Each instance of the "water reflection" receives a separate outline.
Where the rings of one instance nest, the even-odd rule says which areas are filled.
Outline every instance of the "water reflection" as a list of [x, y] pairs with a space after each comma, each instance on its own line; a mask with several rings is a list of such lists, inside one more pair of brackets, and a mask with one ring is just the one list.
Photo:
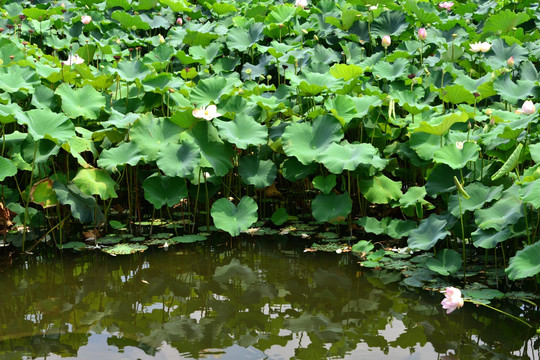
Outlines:
[[[18, 259], [11, 268], [0, 274], [0, 358], [5, 359], [44, 358], [51, 359], [74, 357], [81, 359], [176, 359], [180, 358], [263, 359], [391, 358], [430, 359], [446, 356], [451, 359], [538, 358], [539, 341], [533, 331], [496, 313], [468, 306], [448, 316], [440, 308], [441, 295], [411, 291], [399, 283], [400, 274], [384, 271], [360, 272], [353, 255], [303, 253], [303, 247], [279, 238], [251, 239], [245, 241], [170, 248], [169, 252], [157, 249], [131, 256], [113, 257], [98, 252], [84, 255], [66, 256], [62, 259], [34, 258]], [[509, 312], [520, 313], [512, 304], [501, 303]], [[524, 311], [539, 320], [535, 309], [528, 307]]]

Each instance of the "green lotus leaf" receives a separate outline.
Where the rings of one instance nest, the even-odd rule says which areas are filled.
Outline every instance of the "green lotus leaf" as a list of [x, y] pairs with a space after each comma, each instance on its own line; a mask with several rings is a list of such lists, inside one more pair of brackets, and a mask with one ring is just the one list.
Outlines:
[[143, 252], [149, 248], [146, 245], [140, 244], [124, 243], [122, 244], [117, 244], [111, 247], [103, 248], [102, 251], [111, 255], [127, 255], [132, 254], [138, 252]]
[[454, 85], [452, 86], [446, 86], [443, 91], [443, 101], [455, 104], [465, 103], [472, 104], [475, 102], [475, 98], [472, 92], [468, 91], [464, 86], [460, 85]]
[[355, 79], [363, 75], [364, 71], [361, 67], [353, 64], [334, 64], [329, 71], [331, 75], [338, 79], [343, 79], [344, 81], [348, 81], [352, 79]]
[[537, 144], [531, 144], [529, 145], [529, 149], [531, 157], [535, 163], [540, 163], [540, 143], [535, 143]]
[[177, 12], [190, 12], [193, 10], [190, 8], [190, 4], [188, 1], [184, 0], [159, 0], [160, 3], [169, 7], [172, 11]]
[[227, 232], [232, 236], [238, 236], [241, 232], [246, 230], [257, 221], [258, 217], [257, 213], [258, 207], [256, 202], [252, 199], [250, 197], [244, 196], [236, 206], [231, 202], [224, 198], [217, 200], [212, 206], [211, 211], [211, 215], [214, 221], [216, 227]]
[[105, 105], [105, 97], [90, 85], [86, 85], [80, 89], [72, 89], [68, 84], [64, 83], [57, 88], [55, 93], [62, 98], [62, 109], [70, 118], [74, 119], [80, 116], [87, 119], [97, 119], [100, 112]]
[[20, 112], [22, 111], [21, 107], [17, 104], [15, 103], [11, 103], [13, 104], [3, 105], [5, 104], [0, 104], [0, 123], [2, 124], [6, 124], [11, 123], [16, 121], [15, 118], [15, 113]]
[[514, 82], [507, 73], [495, 79], [493, 85], [494, 90], [505, 100], [513, 104], [516, 104], [523, 99], [525, 99], [532, 95], [535, 88], [535, 84], [533, 81], [525, 80], [518, 80]]
[[535, 209], [540, 208], [540, 179], [523, 184], [520, 188], [518, 192], [520, 198], [523, 202], [531, 204]]
[[476, 224], [482, 229], [493, 229], [500, 231], [509, 225], [517, 223], [523, 216], [523, 207], [522, 202], [518, 197], [508, 193], [506, 193], [503, 197], [495, 202], [491, 207], [484, 209], [478, 209], [474, 211]]
[[0, 181], [4, 181], [5, 178], [16, 175], [17, 173], [17, 168], [13, 162], [9, 159], [2, 157], [0, 157]]
[[17, 122], [28, 127], [28, 132], [35, 141], [42, 139], [49, 139], [54, 141], [57, 143], [63, 143], [75, 135], [75, 128], [72, 122], [65, 115], [53, 112], [49, 109], [33, 109], [28, 111], [22, 112], [16, 114]]
[[167, 241], [172, 244], [179, 243], [192, 243], [200, 241], [204, 241], [207, 240], [207, 236], [206, 236], [199, 234], [188, 234], [190, 235], [175, 236], [165, 241]]
[[157, 159], [156, 163], [159, 169], [163, 171], [164, 174], [170, 177], [178, 176], [179, 177], [185, 178], [191, 175], [196, 167], [198, 166], [201, 159], [201, 153], [199, 147], [192, 141], [185, 140], [180, 144], [169, 144], [168, 146], [161, 148], [157, 155]]
[[371, 34], [382, 38], [383, 36], [388, 35], [397, 37], [403, 33], [408, 27], [408, 24], [406, 20], [404, 12], [394, 11], [386, 11], [374, 20], [371, 29]]
[[292, 86], [298, 86], [300, 93], [306, 96], [314, 96], [320, 94], [323, 90], [328, 89], [332, 89], [342, 82], [342, 81], [335, 78], [327, 73], [322, 74], [320, 73], [304, 71], [298, 75], [300, 76], [292, 76], [291, 81]]
[[411, 230], [407, 241], [408, 245], [411, 249], [422, 250], [428, 250], [435, 246], [438, 241], [451, 233], [445, 229], [447, 222], [445, 218], [435, 214], [431, 214], [428, 218], [422, 220], [418, 228]]
[[72, 249], [80, 251], [81, 250], [85, 248], [86, 248], [87, 245], [83, 242], [80, 242], [73, 241], [63, 244], [57, 244], [57, 247], [60, 249]]
[[540, 242], [533, 243], [535, 244], [525, 246], [524, 249], [520, 250], [510, 259], [508, 268], [505, 270], [510, 280], [524, 279], [525, 278], [534, 276], [540, 272], [540, 262], [538, 261], [540, 258]]
[[369, 201], [376, 204], [386, 204], [393, 200], [398, 200], [403, 194], [401, 190], [402, 186], [402, 181], [394, 181], [382, 174], [378, 174], [372, 178], [359, 180], [359, 187], [364, 197]]
[[492, 181], [496, 180], [502, 177], [507, 174], [511, 171], [518, 165], [520, 156], [523, 148], [523, 144], [519, 143], [503, 165], [491, 178]]
[[133, 82], [138, 79], [142, 80], [151, 73], [150, 69], [142, 62], [138, 60], [131, 60], [129, 61], [122, 61], [118, 63], [117, 69], [113, 69], [114, 72], [117, 73], [120, 78], [121, 79], [128, 82]]
[[449, 144], [437, 150], [433, 155], [433, 160], [438, 163], [442, 163], [448, 165], [453, 169], [458, 170], [464, 168], [469, 161], [474, 161], [478, 158], [479, 154], [480, 147], [476, 143], [470, 142], [465, 142], [462, 149], [460, 149], [454, 144]]
[[271, 220], [276, 226], [279, 226], [283, 224], [288, 220], [289, 216], [285, 208], [279, 207], [280, 208], [276, 209], [272, 215]]
[[366, 232], [373, 233], [378, 235], [385, 234], [395, 239], [399, 239], [403, 237], [408, 236], [411, 230], [417, 228], [416, 222], [408, 220], [393, 219], [389, 217], [382, 218], [381, 220], [371, 217], [361, 217], [357, 222], [357, 224], [363, 227]]
[[277, 176], [277, 169], [275, 164], [270, 160], [260, 160], [256, 155], [248, 155], [242, 157], [239, 162], [239, 167], [238, 172], [240, 175], [243, 182], [250, 185], [253, 185], [257, 188], [263, 188], [272, 184]]
[[336, 175], [332, 174], [327, 175], [329, 176], [320, 176], [320, 175], [315, 177], [312, 182], [314, 187], [319, 190], [324, 194], [329, 194], [332, 189], [336, 186]]
[[81, 154], [88, 151], [95, 157], [97, 156], [97, 150], [95, 146], [95, 142], [90, 139], [84, 138], [77, 136], [73, 136], [75, 137], [70, 138], [66, 143], [62, 144], [62, 148], [70, 153], [74, 157], [76, 158], [79, 165], [85, 168], [89, 168], [90, 166], [85, 159]]
[[349, 144], [349, 142], [345, 140], [341, 144], [333, 143], [325, 149], [326, 150], [319, 155], [318, 160], [326, 166], [331, 173], [340, 174], [345, 170], [353, 171], [356, 170], [359, 165], [370, 165], [376, 155], [378, 155], [378, 150], [374, 148], [371, 144], [365, 143], [357, 143]]
[[[11, 93], [15, 93], [19, 91], [29, 93], [33, 93], [34, 87], [40, 84], [40, 77], [37, 75], [35, 70], [29, 67], [21, 67], [17, 65], [8, 66], [4, 66], [0, 68], [0, 87], [4, 92]], [[4, 62], [4, 64], [11, 62], [8, 56], [7, 62]]]
[[372, 243], [371, 241], [361, 240], [359, 242], [355, 244], [351, 247], [351, 251], [361, 253], [367, 253], [371, 252], [374, 248], [375, 247]]
[[58, 204], [58, 200], [53, 188], [53, 182], [50, 178], [46, 178], [37, 182], [32, 186], [32, 190], [30, 192], [31, 201], [42, 206], [43, 208], [47, 208], [55, 206]]
[[455, 170], [451, 169], [448, 165], [444, 164], [437, 164], [428, 177], [425, 187], [427, 195], [434, 197], [439, 194], [448, 192], [452, 192], [456, 190], [456, 186], [453, 179], [454, 176], [461, 177], [460, 170]]
[[217, 104], [220, 100], [221, 96], [229, 90], [229, 86], [226, 79], [222, 77], [213, 77], [208, 79], [200, 80], [199, 83], [191, 90], [190, 97], [190, 101], [194, 103], [198, 106], [204, 106], [213, 103]]
[[319, 154], [325, 150], [333, 143], [340, 141], [343, 136], [341, 125], [338, 120], [330, 116], [320, 116], [315, 119], [312, 124], [306, 122], [300, 123], [294, 123], [286, 127], [282, 137], [283, 143], [283, 149], [288, 156], [295, 156], [302, 164], [307, 165], [317, 160]]
[[500, 231], [493, 229], [486, 229], [486, 230], [479, 228], [472, 232], [471, 237], [473, 241], [473, 245], [476, 247], [480, 247], [486, 249], [492, 249], [496, 247], [498, 243], [508, 240], [512, 236], [511, 231], [509, 227], [506, 227]]
[[234, 120], [230, 121], [214, 120], [214, 124], [219, 130], [220, 136], [229, 142], [235, 144], [237, 148], [243, 149], [247, 149], [249, 145], [263, 145], [267, 143], [268, 131], [266, 126], [258, 123], [250, 116], [242, 114], [237, 114]]
[[218, 42], [214, 42], [205, 47], [199, 46], [193, 46], [189, 48], [189, 53], [193, 58], [200, 59], [201, 64], [208, 64], [212, 62], [219, 53], [223, 45], [222, 43]]
[[[503, 67], [508, 67], [507, 60], [512, 56], [516, 64], [522, 63], [522, 61], [526, 60], [528, 55], [528, 51], [524, 48], [515, 43], [508, 47], [504, 39], [498, 38], [492, 42], [491, 52], [492, 50], [493, 55], [489, 56], [487, 60], [488, 64], [490, 64], [493, 69], [497, 69]], [[522, 76], [523, 79], [531, 80], [535, 78], [526, 76]]]
[[98, 206], [95, 198], [81, 192], [75, 184], [68, 184], [67, 186], [58, 181], [54, 181], [53, 188], [56, 194], [59, 203], [70, 206], [71, 214], [82, 223], [100, 223], [104, 221], [104, 217], [100, 207]]
[[72, 180], [83, 193], [87, 195], [99, 195], [103, 201], [110, 198], [118, 198], [115, 189], [118, 185], [110, 176], [106, 171], [99, 169], [81, 169]]
[[178, 143], [180, 139], [180, 133], [184, 130], [167, 119], [160, 118], [156, 119], [150, 114], [144, 114], [137, 120], [135, 122], [130, 132], [130, 137], [131, 141], [138, 145], [142, 156], [148, 161], [156, 161], [158, 152], [161, 148], [166, 147], [171, 144]]
[[208, 161], [218, 176], [225, 176], [233, 166], [232, 159], [232, 152], [233, 154], [232, 146], [223, 142], [220, 138], [217, 129], [209, 122], [205, 121], [201, 121], [196, 123], [194, 127], [191, 130], [191, 135], [201, 150], [204, 159]]
[[170, 207], [180, 202], [180, 200], [185, 198], [188, 196], [188, 192], [186, 182], [184, 178], [163, 176], [157, 173], [145, 179], [142, 186], [144, 190], [144, 198], [148, 201], [157, 209], [159, 209], [166, 205]]
[[[34, 93], [32, 96], [32, 104], [37, 108], [48, 108], [54, 110], [58, 107], [58, 100], [55, 96], [55, 92], [51, 89], [43, 85], [39, 85], [34, 88]], [[0, 115], [2, 111], [0, 107]]]
[[[463, 214], [467, 211], [474, 211], [483, 207], [487, 203], [493, 200], [498, 200], [502, 195], [503, 185], [495, 186], [486, 186], [478, 182], [474, 182], [464, 187], [464, 189], [470, 196], [469, 200], [461, 196], [461, 213]], [[449, 198], [448, 209], [452, 215], [458, 218], [460, 217], [460, 207], [458, 195], [453, 195]]]
[[392, 91], [390, 95], [396, 100], [398, 101], [399, 105], [403, 107], [407, 111], [412, 114], [415, 115], [419, 114], [429, 109], [429, 103], [425, 102], [420, 102], [420, 96], [416, 92], [410, 91]]
[[456, 251], [452, 249], [444, 249], [438, 252], [436, 258], [428, 258], [426, 262], [427, 267], [432, 271], [436, 272], [444, 276], [452, 275], [458, 271], [462, 268], [462, 259], [460, 254]]
[[184, 83], [184, 81], [178, 77], [176, 77], [169, 73], [161, 73], [157, 75], [149, 75], [145, 77], [142, 81], [143, 89], [148, 92], [153, 92], [163, 94], [167, 92], [172, 89], [180, 88]]
[[483, 28], [483, 32], [492, 32], [499, 35], [502, 34], [504, 35], [516, 28], [520, 24], [529, 20], [529, 16], [525, 12], [521, 12], [517, 13], [509, 9], [505, 9], [507, 10], [497, 12], [490, 15], [485, 24]]
[[284, 178], [292, 182], [295, 182], [301, 179], [303, 179], [314, 173], [318, 168], [317, 164], [313, 162], [308, 165], [304, 165], [298, 161], [296, 157], [292, 157], [285, 160], [282, 164], [282, 174]]
[[266, 16], [265, 20], [265, 24], [283, 24], [287, 22], [296, 12], [296, 8], [290, 4], [281, 4], [283, 5], [278, 5], [274, 7], [270, 13]]
[[372, 71], [373, 75], [378, 76], [384, 79], [391, 81], [395, 80], [397, 78], [407, 74], [407, 70], [410, 64], [408, 60], [403, 58], [398, 58], [395, 62], [391, 63], [384, 61], [379, 62], [373, 67]]
[[[0, 58], [3, 62], [3, 64], [8, 64], [13, 61], [17, 62], [26, 58], [25, 54], [12, 42], [6, 38], [2, 38], [0, 41]], [[12, 58], [9, 57], [14, 57]]]
[[264, 26], [262, 23], [252, 23], [249, 27], [249, 29], [245, 29], [238, 27], [231, 29], [227, 34], [227, 45], [229, 49], [235, 49], [241, 52], [245, 52], [249, 48], [250, 48], [260, 40], [262, 39]]
[[123, 166], [127, 164], [134, 166], [140, 162], [142, 158], [139, 148], [134, 142], [124, 142], [115, 148], [111, 148], [107, 150], [103, 150], [97, 162], [98, 166], [110, 172], [118, 171], [118, 166]]
[[399, 199], [399, 206], [403, 209], [414, 206], [418, 204], [424, 205], [429, 203], [424, 199], [427, 194], [424, 186], [420, 187], [413, 186], [408, 188], [406, 193]]
[[450, 128], [456, 123], [461, 122], [466, 122], [468, 119], [468, 115], [464, 113], [459, 114], [455, 113], [451, 113], [453, 114], [436, 117], [432, 119], [428, 122], [422, 121], [419, 126], [414, 129], [414, 132], [423, 132], [434, 135], [442, 136], [447, 133]]
[[118, 21], [123, 28], [129, 31], [134, 29], [141, 30], [149, 30], [150, 28], [149, 24], [142, 20], [141, 16], [137, 15], [131, 15], [124, 11], [116, 10], [111, 15], [111, 19]]
[[339, 195], [334, 193], [326, 194], [318, 194], [312, 202], [312, 214], [316, 221], [320, 223], [327, 222], [334, 224], [343, 223], [352, 210], [352, 201], [348, 193], [346, 192]]

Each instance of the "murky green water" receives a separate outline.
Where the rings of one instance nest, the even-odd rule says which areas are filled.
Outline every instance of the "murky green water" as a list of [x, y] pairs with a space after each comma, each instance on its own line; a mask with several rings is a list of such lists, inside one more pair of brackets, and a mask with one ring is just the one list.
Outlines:
[[[46, 358], [111, 359], [178, 359], [182, 358], [259, 359], [441, 359], [451, 354], [460, 354], [445, 359], [538, 359], [540, 341], [532, 330], [495, 312], [469, 304], [448, 316], [439, 307], [443, 295], [411, 290], [399, 284], [400, 274], [384, 271], [361, 272], [354, 256], [348, 254], [304, 253], [302, 245], [269, 238], [222, 243], [173, 247], [167, 252], [157, 248], [133, 256], [113, 257], [99, 252], [79, 255], [65, 254], [63, 258], [32, 257], [17, 260], [0, 273], [0, 359]], [[520, 310], [515, 304], [503, 303], [496, 305], [515, 314], [534, 312], [534, 308]]]

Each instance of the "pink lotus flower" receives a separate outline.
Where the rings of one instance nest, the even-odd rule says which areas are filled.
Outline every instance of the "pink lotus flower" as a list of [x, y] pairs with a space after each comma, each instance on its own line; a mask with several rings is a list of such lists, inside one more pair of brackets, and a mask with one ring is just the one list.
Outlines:
[[67, 60], [63, 63], [66, 65], [81, 64], [85, 62], [86, 61], [77, 54], [73, 55], [69, 55]]
[[523, 114], [528, 115], [534, 114], [536, 111], [535, 106], [533, 102], [529, 100], [528, 100], [523, 103], [521, 110]]
[[509, 67], [511, 68], [514, 67], [515, 63], [513, 56], [511, 56], [507, 61], [508, 68]]
[[475, 43], [471, 43], [470, 46], [470, 50], [475, 53], [479, 52], [485, 52], [489, 51], [492, 45], [487, 42], [479, 42]]
[[88, 15], [83, 15], [81, 18], [81, 22], [86, 25], [87, 24], [88, 24], [92, 21], [92, 17]]
[[452, 287], [447, 287], [445, 291], [445, 299], [443, 299], [441, 303], [443, 308], [447, 310], [446, 313], [449, 314], [455, 310], [455, 309], [463, 307], [464, 301], [461, 296], [461, 292], [459, 289]]
[[418, 38], [422, 41], [424, 41], [427, 37], [427, 32], [425, 28], [419, 28], [418, 33]]
[[177, 25], [182, 26], [183, 24], [183, 20], [180, 16], [178, 19], [177, 17], [176, 23]]
[[202, 118], [209, 121], [222, 115], [221, 113], [217, 112], [217, 108], [216, 105], [209, 105], [208, 107], [204, 107], [204, 106], [199, 109], [194, 109], [192, 113], [194, 117], [198, 118]]
[[446, 9], [448, 11], [453, 7], [454, 3], [452, 2], [443, 2], [438, 4], [439, 8], [444, 9]]
[[391, 39], [389, 35], [385, 35], [382, 37], [381, 44], [384, 48], [387, 48], [391, 43]]
[[303, 8], [307, 7], [308, 3], [307, 5], [307, 0], [296, 0], [295, 5], [299, 7]]

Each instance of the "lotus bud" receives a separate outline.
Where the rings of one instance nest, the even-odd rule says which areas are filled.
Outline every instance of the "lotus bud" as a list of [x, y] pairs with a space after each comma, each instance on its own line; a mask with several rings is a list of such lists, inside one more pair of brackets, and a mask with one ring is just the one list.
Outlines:
[[528, 100], [524, 102], [522, 106], [522, 113], [526, 115], [534, 114], [536, 111], [535, 106], [533, 102], [529, 100]]
[[176, 21], [176, 24], [180, 26], [184, 25], [183, 24], [183, 19], [180, 17], [178, 17]]
[[159, 42], [160, 44], [164, 44], [166, 42], [162, 34], [159, 34]]
[[382, 37], [381, 44], [384, 48], [387, 48], [391, 43], [391, 39], [389, 35], [386, 35]]
[[511, 68], [514, 67], [515, 63], [513, 56], [511, 56], [507, 61], [508, 68], [509, 67]]
[[90, 23], [92, 21], [92, 17], [88, 15], [85, 15], [81, 17], [81, 22], [86, 25]]
[[418, 38], [422, 41], [426, 40], [427, 36], [427, 32], [425, 28], [420, 28], [418, 31]]

